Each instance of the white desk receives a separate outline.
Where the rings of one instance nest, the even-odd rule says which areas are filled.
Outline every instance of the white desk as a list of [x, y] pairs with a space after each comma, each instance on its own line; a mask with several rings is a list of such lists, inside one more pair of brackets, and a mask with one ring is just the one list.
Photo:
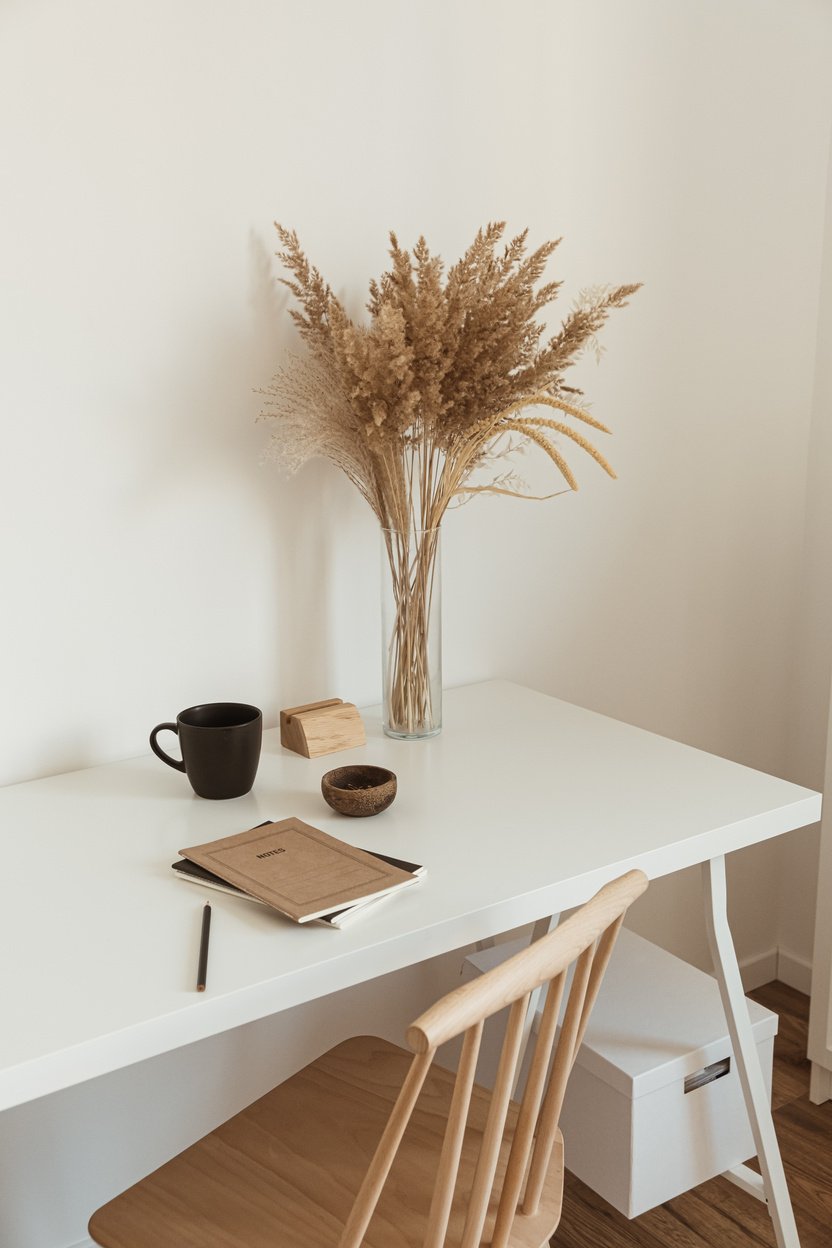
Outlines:
[[[787, 1248], [798, 1243], [761, 1082], [745, 1015], [736, 961], [724, 917], [724, 854], [818, 820], [821, 797], [816, 793], [511, 684], [496, 682], [446, 692], [443, 735], [420, 743], [384, 739], [377, 714], [365, 713], [369, 744], [360, 750], [311, 761], [282, 750], [276, 730], [267, 734], [254, 794], [229, 803], [195, 799], [183, 777], [147, 757], [7, 788], [0, 793], [0, 859], [5, 869], [1, 914], [3, 1026], [0, 1032], [0, 1110], [579, 904], [607, 880], [635, 865], [654, 878], [694, 864], [706, 864], [711, 942], [718, 962], [737, 1060], [744, 1079], [778, 1243]], [[379, 906], [346, 931], [295, 927], [261, 907], [216, 893], [208, 992], [194, 992], [197, 941], [192, 886], [176, 880], [168, 867], [182, 847], [293, 813], [352, 842], [426, 863], [430, 875], [422, 884]], [[399, 777], [399, 796], [389, 811], [376, 820], [349, 820], [330, 813], [318, 793], [322, 771], [355, 759], [391, 767]]]

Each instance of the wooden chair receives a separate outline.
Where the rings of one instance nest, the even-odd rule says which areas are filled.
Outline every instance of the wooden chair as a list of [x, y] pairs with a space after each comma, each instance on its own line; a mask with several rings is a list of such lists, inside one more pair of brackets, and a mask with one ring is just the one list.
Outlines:
[[[395, 1248], [478, 1248], [542, 1248], [559, 1223], [563, 1188], [563, 1143], [558, 1124], [566, 1083], [626, 909], [647, 887], [647, 878], [633, 870], [605, 887], [554, 931], [473, 982], [453, 990], [415, 1021], [406, 1032], [409, 1052], [378, 1038], [360, 1037], [339, 1045], [99, 1210], [90, 1221], [90, 1234], [104, 1248]], [[494, 1090], [490, 1093], [473, 1082], [484, 1021], [510, 1006]], [[549, 984], [522, 1102], [510, 1101], [531, 994]], [[464, 1039], [456, 1076], [433, 1064], [437, 1047], [460, 1035]], [[565, 994], [567, 999], [560, 1029], [557, 1024]], [[567, 971], [574, 962], [571, 985], [567, 986]]]

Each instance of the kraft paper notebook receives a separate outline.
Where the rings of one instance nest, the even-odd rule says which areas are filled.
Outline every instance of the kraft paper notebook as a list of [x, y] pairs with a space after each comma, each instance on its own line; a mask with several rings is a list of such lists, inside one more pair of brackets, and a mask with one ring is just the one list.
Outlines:
[[179, 850], [181, 855], [300, 923], [304, 923], [361, 901], [379, 896], [412, 883], [413, 875], [293, 817], [208, 843]]
[[[178, 878], [262, 905], [266, 903], [222, 879], [201, 866], [186, 859], [180, 859], [170, 865]], [[316, 924], [339, 929], [348, 926], [357, 918], [363, 915], [399, 890], [392, 890], [363, 900], [310, 921]], [[407, 872], [411, 877], [411, 882], [416, 883], [425, 877], [426, 869], [423, 865], [396, 858], [376, 851], [365, 851], [372, 855]]]

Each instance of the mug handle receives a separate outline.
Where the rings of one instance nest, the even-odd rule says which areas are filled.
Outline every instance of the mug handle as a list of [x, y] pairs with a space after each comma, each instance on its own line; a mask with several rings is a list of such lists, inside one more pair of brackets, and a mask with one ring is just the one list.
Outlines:
[[158, 744], [156, 738], [158, 733], [163, 730], [169, 730], [178, 735], [178, 725], [175, 723], [162, 723], [154, 728], [151, 733], [149, 739], [151, 748], [158, 758], [173, 768], [182, 772], [186, 770], [184, 761], [177, 760], [167, 755]]

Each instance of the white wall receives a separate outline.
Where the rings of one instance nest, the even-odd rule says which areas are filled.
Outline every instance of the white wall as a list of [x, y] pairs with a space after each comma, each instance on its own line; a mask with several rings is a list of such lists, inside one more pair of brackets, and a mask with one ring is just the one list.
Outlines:
[[[602, 368], [587, 359], [575, 375], [615, 434], [608, 447], [619, 481], [579, 463], [580, 494], [547, 504], [477, 501], [447, 520], [445, 536], [445, 667], [447, 684], [501, 674], [764, 769], [792, 774], [788, 713], [799, 599], [829, 137], [832, 10], [821, 0], [486, 2], [234, 3], [16, 0], [0, 13], [0, 115], [3, 119], [0, 261], [2, 580], [0, 783], [144, 751], [149, 727], [199, 699], [255, 700], [273, 723], [279, 706], [334, 693], [360, 702], [378, 697], [377, 552], [373, 518], [333, 470], [316, 464], [288, 483], [257, 461], [266, 439], [256, 395], [291, 337], [284, 289], [275, 285], [273, 217], [298, 228], [309, 254], [355, 309], [384, 261], [388, 228], [410, 243], [422, 232], [450, 262], [489, 218], [530, 227], [534, 243], [559, 234], [564, 309], [582, 285], [643, 279], [646, 289], [610, 324]], [[741, 957], [764, 956], [777, 944], [780, 850], [766, 846], [743, 858], [732, 916]], [[705, 961], [695, 876], [656, 885], [635, 917], [636, 926], [694, 961]], [[534, 486], [546, 481], [532, 457], [523, 465]]]
[[[832, 482], [832, 263], [832, 147], [830, 143], [824, 253], [823, 257], [811, 426], [807, 460], [807, 496], [805, 536], [798, 603], [794, 673], [790, 702], [789, 767], [795, 780], [815, 788], [826, 788], [825, 775], [832, 777], [826, 739], [826, 727], [830, 709], [830, 679], [832, 675]], [[782, 880], [778, 943], [782, 951], [808, 964], [812, 959], [815, 890], [813, 885], [818, 859], [818, 830], [814, 827], [784, 839], [782, 850]], [[828, 824], [830, 813], [827, 808], [824, 821]]]
[[[826, 243], [823, 264], [815, 390], [808, 473], [807, 532], [804, 553], [800, 646], [794, 692], [794, 763], [802, 765], [809, 782], [829, 792], [832, 785], [832, 702], [829, 695], [832, 664], [832, 496], [828, 485], [832, 476], [832, 292], [832, 159], [831, 155], [827, 201]], [[781, 949], [808, 948], [811, 952], [811, 1002], [808, 1049], [812, 1062], [811, 1098], [822, 1102], [832, 1089], [830, 1050], [832, 1010], [832, 916], [828, 902], [832, 873], [832, 814], [829, 802], [825, 802], [822, 838], [815, 829], [801, 835], [792, 855], [784, 855], [779, 942]], [[824, 756], [821, 726], [828, 712], [830, 719]], [[810, 882], [817, 862], [818, 883], [815, 907]]]

